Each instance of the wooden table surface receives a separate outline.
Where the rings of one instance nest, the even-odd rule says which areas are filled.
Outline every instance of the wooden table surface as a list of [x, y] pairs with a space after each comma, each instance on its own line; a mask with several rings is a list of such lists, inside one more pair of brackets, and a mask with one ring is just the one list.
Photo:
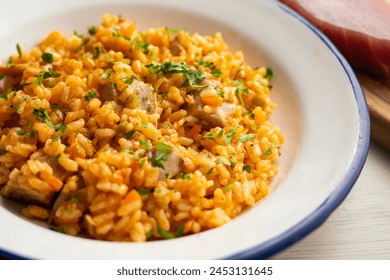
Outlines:
[[367, 160], [360, 176], [351, 191], [343, 202], [319, 228], [298, 242], [272, 257], [271, 259], [327, 259], [346, 260], [363, 259], [374, 260], [381, 259], [390, 260], [390, 153], [374, 143], [371, 143]]

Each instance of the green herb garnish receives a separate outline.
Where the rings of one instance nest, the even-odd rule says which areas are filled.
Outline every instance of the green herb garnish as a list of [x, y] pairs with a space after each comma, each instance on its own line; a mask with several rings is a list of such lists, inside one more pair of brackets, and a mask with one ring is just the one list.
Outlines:
[[272, 153], [272, 149], [270, 148], [268, 148], [264, 154], [264, 157], [267, 157], [271, 155]]
[[256, 137], [256, 134], [244, 134], [239, 137], [239, 142], [243, 143], [248, 141]]
[[243, 168], [243, 170], [244, 170], [249, 173], [251, 172], [251, 166], [247, 165], [246, 164]]
[[219, 69], [217, 69], [213, 62], [206, 61], [202, 59], [197, 59], [196, 62], [200, 65], [209, 68], [211, 70], [211, 74], [218, 78], [222, 75], [222, 71]]
[[54, 142], [58, 141], [61, 137], [61, 135], [59, 134], [57, 135], [53, 138], [52, 142]]
[[171, 146], [161, 142], [157, 142], [156, 146], [156, 150], [162, 153], [167, 153], [169, 155], [173, 150], [173, 148]]
[[153, 230], [152, 229], [144, 235], [146, 236], [144, 237], [149, 238], [153, 236]]
[[230, 144], [232, 137], [234, 137], [235, 133], [236, 133], [237, 127], [230, 130], [230, 131], [226, 133], [224, 140], [224, 142], [225, 146], [229, 144]]
[[0, 93], [0, 98], [6, 100], [8, 100], [8, 95], [11, 91], [11, 89], [9, 89], [5, 90], [1, 95]]
[[88, 29], [88, 33], [92, 36], [96, 34], [97, 30], [98, 29], [94, 26], [90, 26]]
[[125, 83], [129, 85], [131, 85], [133, 83], [134, 79], [133, 77], [130, 78], [126, 76], [127, 77], [123, 77], [121, 80]]
[[189, 174], [180, 173], [179, 178], [184, 179], [190, 179], [191, 177], [191, 175]]
[[141, 196], [144, 195], [146, 195], [150, 193], [150, 189], [139, 189], [138, 192]]
[[84, 46], [90, 42], [90, 38], [84, 38], [82, 41], [82, 42], [75, 50], [76, 53], [82, 50]]
[[128, 140], [129, 139], [134, 135], [136, 131], [134, 130], [132, 130], [130, 131], [126, 133], [125, 132], [125, 136]]
[[216, 141], [212, 133], [211, 132], [203, 136], [204, 140], [205, 139], [211, 140], [215, 142]]
[[225, 185], [225, 190], [226, 192], [230, 192], [233, 186], [234, 185], [230, 184], [226, 186]]
[[157, 74], [161, 73], [162, 75], [169, 74], [180, 73], [184, 75], [188, 82], [191, 87], [196, 88], [202, 88], [207, 86], [201, 86], [197, 84], [206, 78], [205, 74], [202, 71], [190, 68], [191, 67], [183, 62], [175, 62], [167, 61], [160, 64], [146, 64], [150, 74]]
[[84, 100], [89, 101], [94, 98], [96, 97], [96, 93], [92, 92], [93, 91], [88, 91], [87, 95], [84, 96]]
[[40, 109], [33, 109], [33, 114], [36, 118], [37, 119], [43, 121], [51, 128], [53, 128], [53, 125], [50, 117], [48, 112], [43, 108], [38, 108]]
[[231, 164], [230, 162], [226, 157], [222, 156], [215, 162], [218, 164], [222, 164], [230, 166]]
[[93, 56], [94, 59], [97, 59], [100, 55], [100, 47], [96, 46], [94, 47], [95, 53]]
[[24, 130], [23, 130], [19, 129], [21, 130], [17, 130], [16, 133], [17, 134], [22, 136], [26, 134], [27, 133], [29, 132]]
[[139, 146], [144, 146], [149, 152], [152, 148], [152, 146], [149, 140], [145, 140], [145, 141], [140, 140], [139, 142]]
[[60, 123], [62, 124], [57, 124], [53, 126], [54, 130], [57, 131], [59, 130], [63, 132], [64, 133], [67, 127], [64, 123]]
[[44, 62], [48, 63], [52, 63], [53, 61], [53, 54], [49, 53], [46, 53], [46, 52], [42, 54], [41, 57]]
[[22, 56], [22, 52], [21, 48], [19, 44], [16, 45], [16, 46], [19, 58], [23, 57]]
[[266, 69], [266, 73], [265, 78], [269, 80], [270, 81], [273, 77], [273, 72], [271, 68], [267, 67]]

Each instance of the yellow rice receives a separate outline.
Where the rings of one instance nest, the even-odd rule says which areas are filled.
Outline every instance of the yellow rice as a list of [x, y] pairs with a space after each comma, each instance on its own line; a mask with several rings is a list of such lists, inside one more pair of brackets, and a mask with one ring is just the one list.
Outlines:
[[[263, 67], [253, 68], [245, 63], [243, 53], [230, 53], [220, 33], [207, 36], [166, 28], [153, 28], [142, 32], [136, 29], [136, 24], [121, 17], [105, 14], [99, 26], [89, 28], [89, 34], [62, 35], [58, 30], [50, 33], [38, 46], [27, 52], [18, 45], [18, 50], [0, 70], [3, 77], [0, 88], [0, 174], [1, 194], [5, 197], [22, 201], [28, 206], [21, 211], [25, 217], [47, 219], [51, 228], [67, 234], [87, 236], [95, 239], [138, 242], [182, 236], [221, 226], [267, 195], [269, 180], [278, 173], [277, 162], [283, 140], [280, 130], [268, 121], [275, 104], [270, 100], [270, 69]], [[177, 152], [179, 169], [173, 176], [164, 172], [166, 158], [158, 158], [157, 149], [165, 157]], [[216, 125], [207, 120], [210, 115], [219, 116], [217, 111], [225, 105], [234, 107], [226, 118], [218, 119]], [[153, 87], [153, 93], [139, 101], [140, 93], [133, 89], [137, 85]], [[164, 72], [154, 66], [173, 65], [184, 67], [186, 72]], [[105, 85], [118, 94], [118, 100], [105, 100], [103, 93]], [[198, 103], [196, 95], [201, 101], [203, 113], [194, 114], [188, 108]], [[58, 200], [53, 209], [53, 204], [60, 193], [63, 201]], [[191, 82], [194, 73], [201, 76]]]

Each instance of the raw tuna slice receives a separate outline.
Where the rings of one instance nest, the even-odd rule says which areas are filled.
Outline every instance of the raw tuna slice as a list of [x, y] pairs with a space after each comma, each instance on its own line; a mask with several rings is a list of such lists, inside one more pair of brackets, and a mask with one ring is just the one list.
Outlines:
[[302, 15], [310, 22], [326, 34], [339, 49], [354, 68], [374, 75], [378, 77], [386, 78], [390, 78], [390, 0], [279, 0]]

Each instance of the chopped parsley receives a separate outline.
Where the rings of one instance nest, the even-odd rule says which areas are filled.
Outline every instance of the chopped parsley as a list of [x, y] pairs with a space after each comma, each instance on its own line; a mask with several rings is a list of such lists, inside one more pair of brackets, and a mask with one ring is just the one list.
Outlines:
[[33, 112], [32, 112], [36, 119], [43, 121], [51, 128], [53, 128], [53, 125], [50, 117], [48, 112], [43, 108], [42, 107], [38, 109], [33, 109]]
[[139, 142], [139, 146], [142, 146], [145, 147], [149, 152], [152, 148], [152, 146], [149, 140], [145, 140], [145, 141], [140, 140]]
[[229, 160], [230, 159], [225, 158], [227, 157], [222, 156], [215, 162], [218, 164], [222, 164], [230, 166], [231, 164]]
[[213, 167], [211, 168], [207, 171], [206, 175], [211, 175], [213, 171]]
[[222, 97], [223, 99], [225, 92], [217, 87], [213, 88], [216, 90], [218, 96]]
[[212, 133], [211, 132], [203, 136], [204, 140], [205, 139], [211, 140], [215, 142], [216, 141]]
[[125, 132], [125, 136], [128, 140], [129, 139], [134, 135], [136, 131], [134, 130], [132, 130], [130, 131], [126, 133]]
[[156, 157], [151, 158], [151, 162], [155, 164], [157, 166], [165, 170], [164, 162], [166, 161], [173, 150], [173, 147], [161, 142], [158, 142], [156, 145], [156, 150], [158, 153]]
[[179, 178], [184, 179], [190, 179], [191, 177], [191, 175], [189, 174], [180, 173]]
[[51, 230], [61, 233], [65, 233], [65, 231], [64, 227], [50, 227]]
[[224, 133], [224, 131], [222, 128], [221, 131], [217, 134], [216, 139], [218, 139], [222, 137]]
[[266, 70], [265, 78], [269, 80], [270, 81], [273, 77], [273, 72], [271, 68], [267, 67]]
[[19, 58], [23, 57], [22, 56], [22, 52], [21, 48], [19, 44], [16, 45], [16, 46]]
[[272, 154], [272, 150], [273, 149], [269, 148], [265, 151], [264, 156], [265, 157], [267, 157], [271, 155]]
[[107, 69], [103, 72], [105, 72], [105, 77], [102, 77], [101, 80], [105, 80], [109, 79], [112, 73], [113, 69]]
[[178, 237], [179, 237], [183, 234], [184, 228], [184, 224], [180, 224], [177, 229], [175, 233], [175, 234], [170, 233], [165, 231], [159, 227], [157, 229], [160, 235], [165, 238], [168, 239], [172, 239]]
[[135, 48], [138, 52], [139, 50], [143, 49], [143, 52], [146, 54], [148, 54], [149, 51], [148, 50], [149, 44], [147, 43], [142, 43], [141, 41], [137, 41], [135, 47]]
[[241, 93], [245, 94], [249, 94], [249, 90], [246, 86], [244, 82], [245, 81], [240, 80], [236, 80], [234, 81], [234, 85]]
[[0, 75], [0, 81], [6, 76], [4, 75]]
[[0, 149], [0, 156], [2, 156], [6, 154], [8, 152], [6, 150], [2, 149]]
[[234, 83], [235, 88], [236, 86], [235, 94], [239, 101], [241, 105], [244, 105], [244, 103], [241, 95], [244, 94], [244, 95], [249, 94], [249, 89], [246, 87], [245, 83], [241, 80], [235, 80]]
[[144, 237], [149, 238], [153, 236], [153, 230], [152, 229], [144, 235], [146, 236]]
[[252, 172], [251, 171], [251, 166], [247, 165], [246, 164], [243, 168], [243, 170], [244, 170], [248, 173]]
[[226, 186], [225, 185], [225, 190], [226, 192], [230, 192], [233, 186], [234, 185], [230, 184]]
[[252, 120], [255, 116], [254, 112], [253, 114], [253, 109], [250, 109], [244, 113], [243, 116], [243, 117], [248, 116], [252, 118]]
[[148, 189], [139, 189], [138, 192], [141, 196], [144, 195], [146, 195], [150, 193], [150, 190]]
[[56, 103], [53, 104], [52, 103], [50, 107], [53, 109], [57, 109], [61, 107]]
[[61, 137], [61, 135], [59, 134], [57, 135], [53, 138], [52, 142], [54, 142], [58, 141]]
[[233, 138], [236, 133], [237, 127], [230, 130], [230, 131], [226, 133], [224, 140], [224, 142], [225, 146], [229, 144], [230, 144], [232, 138], [232, 136]]
[[9, 89], [5, 90], [1, 95], [0, 93], [0, 98], [6, 100], [8, 100], [8, 95], [11, 91], [11, 89]]
[[146, 129], [148, 125], [148, 123], [146, 122], [141, 122], [141, 124], [142, 128]]
[[57, 131], [59, 130], [64, 133], [67, 127], [64, 123], [60, 123], [62, 124], [57, 124], [53, 126], [54, 130]]
[[219, 69], [217, 69], [213, 62], [206, 61], [202, 59], [197, 59], [196, 62], [200, 65], [209, 68], [211, 70], [211, 74], [218, 78], [221, 77], [222, 73], [223, 72]]
[[131, 85], [133, 83], [134, 79], [133, 77], [130, 78], [126, 76], [121, 79], [125, 84]]
[[237, 164], [237, 162], [231, 162], [231, 168], [234, 169], [234, 168]]
[[182, 31], [182, 32], [186, 32], [186, 30], [184, 28], [176, 29], [171, 28], [167, 27], [165, 27], [165, 31], [170, 34], [174, 34], [178, 33]]
[[96, 34], [97, 30], [98, 29], [94, 26], [90, 26], [88, 29], [88, 33], [92, 36]]
[[243, 143], [248, 141], [256, 137], [256, 134], [252, 133], [254, 134], [244, 134], [239, 137], [239, 142]]
[[190, 68], [191, 67], [183, 62], [175, 62], [167, 61], [160, 64], [146, 64], [146, 68], [147, 67], [150, 74], [158, 74], [160, 73], [164, 75], [167, 74], [182, 73], [187, 80], [190, 86], [194, 88], [201, 88], [206, 86], [201, 86], [197, 84], [206, 78], [205, 74], [202, 71]]
[[165, 153], [170, 154], [173, 150], [173, 148], [171, 146], [161, 142], [157, 142], [156, 146], [156, 150], [162, 153]]
[[84, 96], [84, 100], [89, 101], [94, 98], [96, 97], [96, 93], [92, 92], [93, 91], [88, 91], [87, 95]]
[[75, 50], [76, 53], [82, 50], [84, 46], [90, 42], [90, 38], [84, 38], [82, 41], [82, 42]]
[[26, 134], [27, 133], [29, 132], [24, 130], [23, 130], [19, 129], [21, 130], [17, 130], [16, 133], [17, 134], [22, 136]]
[[53, 61], [53, 54], [44, 52], [41, 56], [42, 60], [47, 63], [52, 63]]
[[96, 46], [94, 47], [95, 53], [93, 56], [94, 59], [97, 59], [100, 55], [100, 47]]
[[142, 168], [146, 162], [146, 160], [147, 159], [143, 158], [139, 160], [139, 168]]
[[56, 155], [56, 156], [52, 158], [52, 161], [57, 162], [59, 159], [61, 155], [59, 154]]

